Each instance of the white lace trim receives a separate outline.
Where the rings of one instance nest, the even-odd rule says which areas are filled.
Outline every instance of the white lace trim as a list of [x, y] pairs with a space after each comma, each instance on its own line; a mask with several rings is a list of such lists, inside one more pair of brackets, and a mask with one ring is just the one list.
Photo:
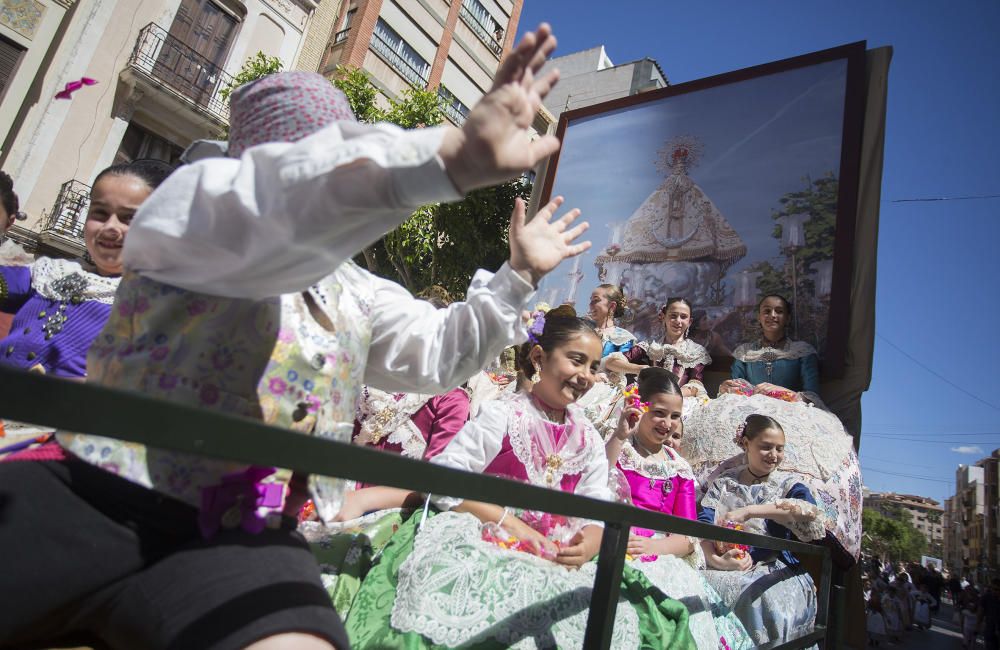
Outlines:
[[630, 441], [625, 441], [623, 445], [617, 462], [623, 470], [633, 471], [647, 478], [669, 480], [676, 476], [693, 481], [695, 477], [692, 469], [686, 460], [665, 447], [666, 453], [671, 457], [666, 460], [656, 457], [643, 457], [633, 446]]
[[[383, 439], [389, 437], [391, 442], [403, 445], [405, 451], [408, 445], [403, 442], [407, 440], [412, 454], [416, 448], [411, 439], [414, 430], [426, 449], [426, 442], [413, 424], [410, 418], [434, 396], [414, 393], [389, 393], [366, 385], [358, 402], [356, 417], [361, 426], [354, 442], [361, 445], [376, 445]], [[405, 428], [408, 423], [413, 428], [398, 435], [398, 431]], [[419, 456], [410, 456], [422, 459], [423, 451], [421, 448]]]
[[602, 343], [612, 342], [615, 345], [620, 346], [632, 341], [636, 341], [637, 340], [633, 334], [623, 328], [615, 326], [614, 328], [602, 331], [601, 333]]
[[677, 364], [684, 368], [693, 368], [699, 365], [711, 365], [712, 359], [704, 347], [690, 339], [686, 338], [676, 344], [662, 343], [654, 341], [646, 341], [636, 344], [645, 351], [650, 360], [656, 365], [671, 370]]
[[[423, 529], [416, 537], [412, 552], [399, 567], [397, 588], [391, 616], [392, 627], [402, 632], [415, 632], [440, 645], [457, 647], [492, 637], [505, 646], [522, 649], [541, 647], [582, 648], [597, 564], [589, 562], [576, 571], [526, 553], [507, 550], [481, 540], [479, 520], [467, 513], [443, 513], [428, 520]], [[630, 603], [619, 600], [611, 646], [617, 648], [637, 648], [640, 642], [638, 616]]]
[[391, 433], [387, 440], [391, 443], [401, 445], [401, 455], [418, 460], [422, 460], [427, 447], [427, 442], [419, 428], [413, 423], [412, 419], [408, 419], [398, 428]]
[[8, 266], [26, 266], [34, 263], [34, 257], [27, 252], [17, 243], [11, 239], [5, 239], [0, 244], [0, 264]]
[[[583, 413], [572, 404], [566, 410], [566, 427], [583, 427], [584, 442], [578, 448], [572, 449], [563, 448], [560, 452], [552, 454], [552, 462], [535, 458], [536, 454], [529, 428], [532, 420], [549, 423], [535, 406], [532, 400], [526, 395], [521, 395], [515, 400], [510, 400], [511, 412], [511, 421], [508, 427], [508, 435], [515, 455], [524, 467], [529, 479], [532, 484], [554, 488], [558, 488], [564, 475], [581, 475], [592, 457], [588, 450], [602, 446], [602, 441]], [[568, 431], [565, 435], [568, 443], [573, 433]]]
[[744, 396], [737, 394], [724, 394], [702, 405], [685, 398], [685, 434], [681, 442], [681, 453], [699, 475], [704, 467], [714, 467], [742, 451], [733, 441], [735, 430], [750, 414], [757, 413], [773, 417], [781, 424], [786, 436], [785, 456], [781, 469], [797, 472], [828, 481], [853, 451], [853, 438], [845, 431], [838, 417], [820, 408], [812, 407], [802, 402], [790, 403], [763, 395]]
[[73, 274], [77, 274], [85, 280], [87, 285], [81, 296], [84, 300], [98, 302], [108, 305], [112, 304], [121, 278], [102, 276], [85, 270], [78, 262], [62, 259], [56, 259], [43, 257], [35, 261], [31, 266], [32, 287], [42, 296], [50, 300], [61, 300], [65, 297], [53, 288], [54, 283]]
[[713, 479], [701, 501], [703, 507], [714, 509], [718, 517], [731, 510], [752, 504], [761, 504], [776, 503], [784, 498], [794, 484], [802, 481], [796, 476], [786, 472], [774, 471], [763, 482], [746, 485], [739, 482], [739, 476], [747, 465], [740, 464], [722, 472]]
[[404, 508], [389, 508], [391, 509], [378, 510], [354, 519], [341, 522], [334, 522], [326, 525], [320, 521], [308, 521], [300, 522], [297, 529], [309, 543], [315, 544], [341, 534], [354, 532], [362, 530], [379, 521], [386, 516], [393, 513], [404, 513]]
[[817, 354], [814, 347], [803, 341], [792, 341], [786, 339], [786, 344], [779, 349], [766, 345], [760, 340], [750, 343], [744, 343], [738, 346], [733, 354], [734, 358], [742, 362], [751, 363], [762, 361], [771, 361], [787, 359], [793, 360]]
[[801, 540], [808, 542], [820, 540], [824, 538], [826, 534], [827, 524], [826, 517], [822, 510], [815, 505], [800, 499], [783, 498], [775, 501], [775, 505], [794, 514], [807, 517], [808, 519], [782, 524]]

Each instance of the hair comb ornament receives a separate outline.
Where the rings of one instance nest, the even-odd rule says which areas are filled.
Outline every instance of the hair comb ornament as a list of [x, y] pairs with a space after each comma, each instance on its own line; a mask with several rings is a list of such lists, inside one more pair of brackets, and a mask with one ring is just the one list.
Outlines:
[[535, 305], [535, 309], [530, 315], [526, 323], [527, 335], [530, 342], [537, 345], [544, 331], [546, 313], [552, 309], [547, 303], [542, 302]]
[[55, 99], [59, 99], [72, 100], [72, 94], [85, 86], [92, 86], [100, 83], [96, 80], [85, 76], [80, 79], [66, 83], [64, 89], [55, 94]]
[[742, 422], [736, 429], [736, 433], [732, 441], [739, 446], [741, 445], [741, 441], [744, 439], [745, 435], [746, 422]]

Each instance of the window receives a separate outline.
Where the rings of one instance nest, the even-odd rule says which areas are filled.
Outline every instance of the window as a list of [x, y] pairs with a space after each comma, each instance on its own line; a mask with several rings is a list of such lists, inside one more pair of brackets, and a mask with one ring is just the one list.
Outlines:
[[414, 85], [423, 86], [427, 84], [430, 73], [430, 65], [383, 20], [379, 18], [376, 24], [371, 41], [372, 49], [383, 58], [406, 79]]
[[353, 18], [357, 11], [357, 9], [355, 8], [349, 10], [346, 15], [343, 27], [343, 29], [347, 29], [351, 26]]
[[179, 158], [184, 149], [162, 137], [155, 134], [133, 122], [127, 128], [118, 151], [114, 159], [113, 164], [127, 163], [137, 159], [148, 158], [160, 160], [175, 165], [179, 164]]
[[4, 37], [0, 36], [0, 99], [2, 99], [9, 84], [16, 72], [19, 64], [26, 50], [15, 42]]
[[353, 18], [357, 10], [356, 8], [348, 11], [346, 15], [342, 29], [335, 34], [334, 40], [334, 44], [337, 44], [347, 40]]

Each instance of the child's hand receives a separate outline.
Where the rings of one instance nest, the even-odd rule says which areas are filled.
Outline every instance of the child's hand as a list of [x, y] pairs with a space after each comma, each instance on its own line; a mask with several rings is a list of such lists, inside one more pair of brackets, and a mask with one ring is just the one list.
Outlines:
[[743, 507], [728, 511], [725, 516], [725, 519], [734, 523], [741, 524], [746, 522], [747, 520], [755, 518], [750, 507], [748, 506]]
[[555, 561], [560, 564], [571, 567], [577, 568], [589, 561], [598, 553], [603, 532], [599, 530], [599, 534], [589, 534], [585, 532], [586, 528], [575, 534], [567, 546], [560, 548]]
[[447, 131], [439, 152], [450, 178], [461, 193], [506, 181], [532, 168], [541, 160], [559, 149], [559, 140], [551, 135], [543, 135], [532, 142], [528, 131], [543, 100], [559, 77], [558, 70], [553, 70], [536, 79], [536, 75], [557, 45], [549, 24], [542, 23], [535, 32], [526, 33], [519, 44], [506, 58], [494, 78], [494, 86], [470, 112], [461, 130], [451, 129]]
[[550, 221], [555, 211], [563, 202], [563, 197], [558, 196], [541, 209], [530, 222], [525, 223], [525, 204], [520, 198], [516, 198], [509, 229], [510, 266], [534, 286], [549, 272], [565, 259], [578, 255], [589, 249], [592, 244], [588, 241], [575, 244], [571, 243], [590, 227], [587, 222], [582, 222], [571, 229], [567, 230], [581, 212], [577, 209], [571, 210], [555, 221]]
[[710, 568], [716, 570], [745, 571], [750, 569], [753, 563], [752, 559], [749, 553], [738, 549], [732, 549], [721, 555], [715, 554], [706, 554], [706, 561]]
[[635, 557], [647, 555], [659, 555], [655, 546], [654, 540], [651, 538], [630, 534], [627, 549], [627, 553]]
[[622, 410], [614, 435], [619, 440], [624, 441], [636, 433], [638, 427], [638, 423], [642, 416], [642, 412], [638, 407], [631, 405], [627, 405]]
[[503, 527], [509, 532], [520, 540], [533, 545], [538, 556], [551, 559], [557, 557], [558, 547], [553, 542], [519, 518], [512, 515], [504, 520]]
[[340, 510], [333, 520], [335, 522], [346, 522], [361, 517], [366, 513], [365, 506], [362, 502], [357, 491], [346, 493], [342, 506]]

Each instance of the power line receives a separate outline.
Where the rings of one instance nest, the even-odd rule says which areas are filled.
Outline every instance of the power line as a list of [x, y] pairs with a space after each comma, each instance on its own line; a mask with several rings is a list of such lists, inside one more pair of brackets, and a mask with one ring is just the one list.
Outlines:
[[898, 461], [894, 459], [889, 459], [879, 458], [868, 456], [864, 456], [867, 461], [881, 462], [890, 463], [894, 465], [902, 465], [906, 466], [919, 468], [924, 469], [934, 469], [930, 466], [919, 464], [907, 463]]
[[950, 479], [942, 479], [912, 474], [893, 472], [873, 469], [862, 466], [863, 471], [913, 479], [951, 484], [953, 481]]
[[895, 349], [924, 370], [951, 386], [959, 390], [968, 396], [996, 410], [1000, 411], [1000, 405], [992, 403], [975, 395], [966, 389], [950, 380], [908, 353], [903, 349], [876, 331], [876, 336]]
[[1000, 198], [1000, 194], [990, 194], [988, 195], [973, 195], [950, 197], [935, 197], [913, 198], [896, 199], [891, 201], [891, 203], [920, 202], [935, 202], [946, 201], [969, 200], [976, 200]]
[[982, 432], [972, 433], [966, 432], [958, 433], [936, 432], [919, 432], [915, 431], [903, 432], [864, 431], [863, 431], [861, 435], [868, 435], [890, 437], [904, 436], [917, 437], [927, 437], [958, 436], [965, 437], [972, 436], [976, 437], [983, 436], [1000, 436], [1000, 432]]
[[978, 441], [956, 440], [932, 440], [917, 438], [908, 438], [892, 436], [885, 436], [874, 434], [862, 434], [862, 438], [866, 435], [869, 437], [897, 441], [913, 442], [927, 444], [944, 444], [955, 445], [961, 443], [967, 445], [986, 445], [984, 446], [1000, 445], [1000, 441]]

